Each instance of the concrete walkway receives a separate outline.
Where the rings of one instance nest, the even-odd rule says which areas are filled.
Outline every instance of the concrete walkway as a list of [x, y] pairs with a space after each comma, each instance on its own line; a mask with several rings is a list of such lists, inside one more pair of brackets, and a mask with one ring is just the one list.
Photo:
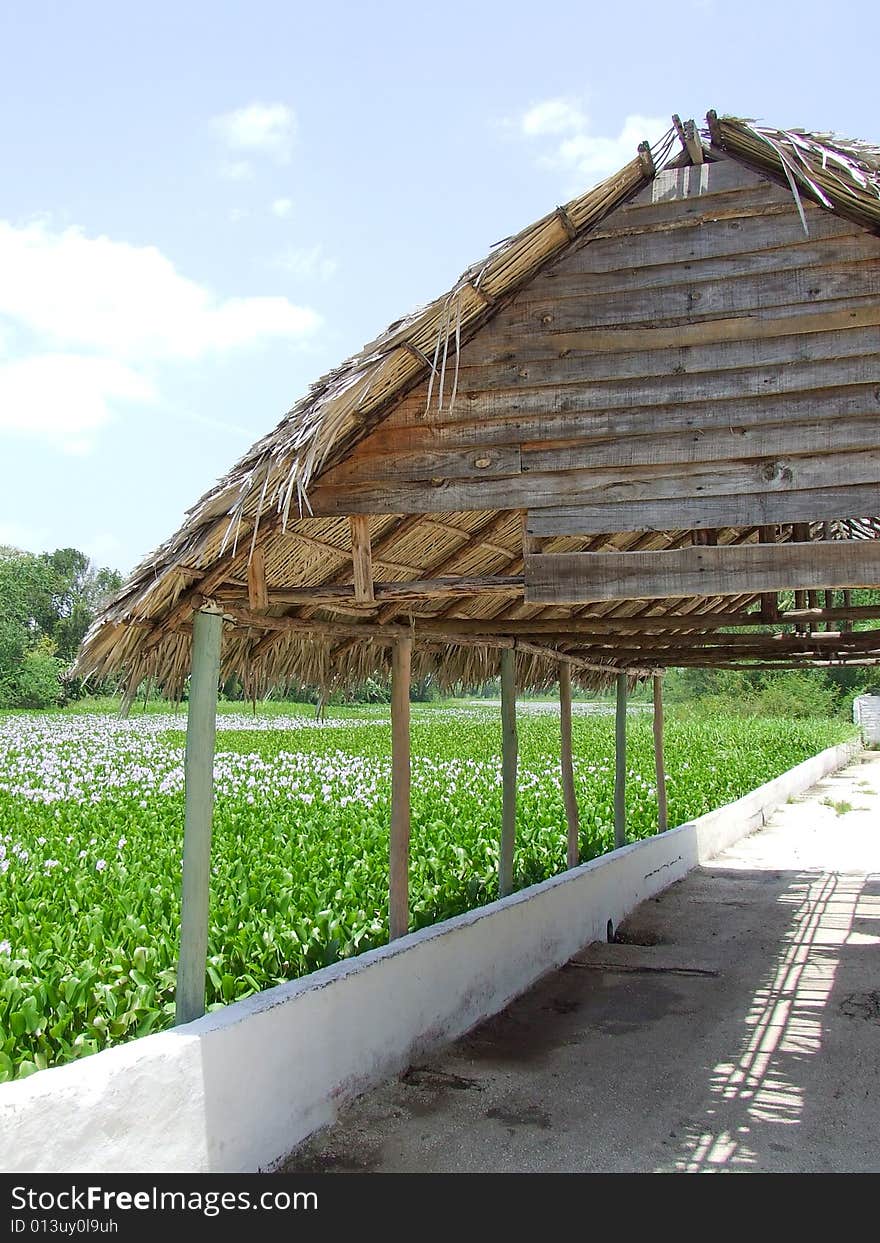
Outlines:
[[516, 1172], [707, 1171], [880, 1171], [880, 753], [867, 753], [776, 813], [768, 825], [632, 913], [613, 944], [595, 944], [454, 1045], [347, 1108], [334, 1127], [311, 1140], [285, 1167], [292, 1171]]

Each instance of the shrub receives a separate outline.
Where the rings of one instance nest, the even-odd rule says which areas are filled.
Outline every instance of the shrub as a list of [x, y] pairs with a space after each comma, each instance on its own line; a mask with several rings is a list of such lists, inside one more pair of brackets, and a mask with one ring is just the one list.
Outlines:
[[54, 645], [47, 639], [40, 639], [36, 645], [24, 654], [20, 661], [7, 675], [0, 685], [0, 705], [8, 707], [38, 709], [53, 707], [59, 703], [62, 695], [61, 676], [65, 663], [54, 656]]
[[829, 717], [835, 714], [838, 696], [835, 689], [823, 679], [808, 671], [802, 672], [793, 671], [769, 675], [752, 699], [753, 710], [761, 715], [784, 717]]

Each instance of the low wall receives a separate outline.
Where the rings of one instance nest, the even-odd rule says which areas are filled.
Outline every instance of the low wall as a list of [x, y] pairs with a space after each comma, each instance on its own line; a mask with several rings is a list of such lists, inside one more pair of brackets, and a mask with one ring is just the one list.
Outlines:
[[608, 921], [615, 926], [638, 904], [678, 880], [699, 863], [759, 826], [774, 807], [848, 761], [858, 744], [850, 743], [826, 750], [736, 802], [658, 836], [634, 843], [499, 901], [225, 1008], [185, 1026], [144, 1038], [0, 1087], [0, 1169], [9, 1172], [244, 1172], [273, 1167], [313, 1131], [333, 1121], [339, 1106], [369, 1087], [391, 1077], [433, 1048], [465, 1032], [593, 940], [606, 940]]
[[853, 700], [853, 718], [855, 723], [859, 725], [864, 745], [874, 747], [880, 745], [880, 693], [874, 692], [869, 692]]

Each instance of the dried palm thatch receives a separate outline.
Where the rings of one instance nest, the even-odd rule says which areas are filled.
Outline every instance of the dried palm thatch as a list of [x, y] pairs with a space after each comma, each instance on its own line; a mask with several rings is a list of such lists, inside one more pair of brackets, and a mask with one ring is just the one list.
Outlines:
[[[529, 280], [645, 187], [658, 169], [680, 163], [673, 128], [652, 150], [646, 143], [621, 171], [492, 249], [486, 258], [468, 268], [448, 293], [390, 326], [382, 335], [321, 380], [190, 509], [181, 528], [136, 569], [121, 592], [108, 604], [87, 635], [73, 674], [84, 676], [124, 671], [130, 687], [151, 676], [172, 692], [181, 690], [188, 674], [192, 608], [206, 597], [232, 601], [247, 590], [248, 566], [259, 547], [270, 589], [352, 583], [352, 538], [346, 518], [311, 518], [308, 497], [311, 482], [342, 459], [412, 387], [427, 380], [428, 403], [447, 410], [457, 399], [459, 349]], [[237, 673], [254, 696], [281, 682], [351, 686], [389, 665], [390, 623], [421, 630], [414, 671], [418, 677], [430, 672], [444, 685], [479, 682], [496, 674], [501, 646], [516, 646], [520, 685], [540, 687], [556, 679], [559, 658], [570, 660], [574, 679], [582, 685], [603, 685], [623, 667], [639, 677], [648, 671], [607, 648], [589, 654], [563, 634], [572, 610], [550, 609], [561, 631], [542, 646], [510, 635], [511, 599], [471, 598], [452, 609], [442, 592], [423, 600], [353, 607], [349, 602], [271, 606], [258, 617], [240, 609], [225, 635], [223, 675]], [[876, 231], [880, 228], [880, 151], [866, 144], [756, 126], [752, 122], [709, 114], [708, 140], [729, 155], [790, 186], [800, 209], [799, 194]], [[383, 516], [369, 520], [375, 565], [385, 583], [472, 574], [521, 575], [524, 537], [518, 511]], [[558, 539], [553, 551], [676, 547], [690, 540], [689, 532], [624, 533], [597, 540]], [[664, 605], [632, 601], [592, 609], [590, 616], [614, 618], [626, 640], [626, 618], [664, 612]], [[492, 641], [449, 632], [455, 618], [483, 619]], [[676, 612], [699, 615], [722, 605], [718, 598], [676, 601]], [[719, 542], [755, 542], [760, 533], [756, 529], [719, 532]], [[513, 598], [517, 622], [549, 613]], [[725, 608], [742, 608], [756, 596], [724, 600]]]
[[801, 193], [821, 206], [876, 232], [880, 231], [880, 147], [861, 140], [848, 139], [832, 134], [813, 134], [797, 129], [786, 131], [759, 125], [749, 120], [731, 117], [718, 118], [714, 111], [707, 115], [706, 135], [712, 144], [759, 171], [784, 181], [792, 191], [806, 232], [808, 227], [800, 202]]

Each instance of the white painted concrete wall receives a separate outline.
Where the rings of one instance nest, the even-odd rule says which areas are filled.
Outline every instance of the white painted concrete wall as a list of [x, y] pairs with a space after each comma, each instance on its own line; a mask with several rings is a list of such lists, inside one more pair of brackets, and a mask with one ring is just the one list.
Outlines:
[[855, 723], [860, 726], [863, 741], [866, 746], [880, 746], [880, 694], [868, 693], [853, 700], [853, 716]]
[[272, 1167], [313, 1131], [333, 1121], [339, 1106], [372, 1085], [388, 1079], [432, 1048], [467, 1031], [592, 940], [604, 940], [609, 919], [615, 927], [637, 904], [681, 878], [695, 865], [759, 826], [772, 808], [846, 762], [856, 745], [845, 744], [821, 753], [737, 802], [659, 836], [633, 844], [497, 902], [225, 1008], [181, 1028], [150, 1036], [0, 1088], [0, 1169], [9, 1172], [243, 1172]]

